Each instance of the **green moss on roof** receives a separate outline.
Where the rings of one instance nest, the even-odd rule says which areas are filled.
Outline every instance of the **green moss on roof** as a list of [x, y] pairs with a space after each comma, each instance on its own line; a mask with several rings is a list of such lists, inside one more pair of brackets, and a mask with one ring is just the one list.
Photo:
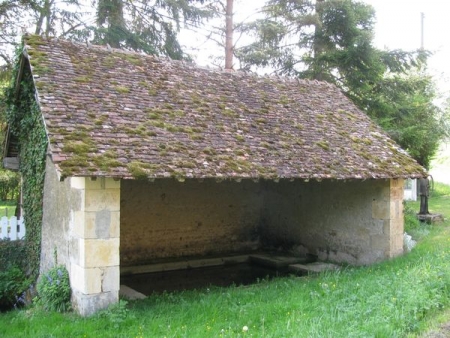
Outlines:
[[69, 141], [65, 143], [62, 150], [65, 152], [69, 153], [73, 153], [78, 155], [85, 154], [89, 152], [94, 152], [96, 151], [96, 147], [94, 146], [92, 142], [86, 142], [79, 140], [81, 141]]
[[114, 86], [114, 89], [118, 92], [122, 94], [126, 94], [130, 92], [131, 89], [129, 87], [125, 86], [121, 86], [117, 85], [119, 86]]
[[143, 60], [138, 55], [129, 53], [122, 53], [118, 54], [118, 56], [123, 59], [123, 60], [136, 66], [143, 66]]
[[81, 75], [83, 76], [78, 76], [73, 79], [73, 81], [80, 83], [87, 83], [93, 80], [92, 79], [90, 76], [86, 75]]
[[157, 166], [142, 162], [138, 161], [133, 161], [126, 165], [128, 166], [127, 167], [129, 172], [133, 178], [143, 180], [143, 179], [147, 179], [153, 175], [155, 170]]

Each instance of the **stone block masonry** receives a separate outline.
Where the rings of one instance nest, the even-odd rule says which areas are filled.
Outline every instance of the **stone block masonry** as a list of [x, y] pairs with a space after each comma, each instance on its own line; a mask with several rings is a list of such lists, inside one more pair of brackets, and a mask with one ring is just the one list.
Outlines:
[[120, 181], [115, 181], [110, 178], [100, 178], [93, 180], [86, 178], [70, 178], [71, 187], [81, 195], [81, 201], [77, 210], [73, 210], [72, 225], [72, 237], [73, 249], [70, 258], [70, 273], [74, 307], [82, 315], [89, 315], [118, 301], [118, 294], [120, 287], [120, 258], [119, 254], [120, 238]]
[[89, 315], [118, 301], [120, 285], [120, 267], [155, 263], [170, 259], [180, 260], [188, 257], [215, 256], [270, 249], [285, 249], [302, 248], [302, 252], [316, 255], [319, 259], [359, 265], [372, 263], [400, 255], [403, 251], [403, 179], [304, 182], [300, 180], [263, 181], [255, 182], [250, 180], [218, 182], [214, 180], [189, 180], [184, 183], [163, 179], [152, 182], [132, 181], [118, 181], [108, 178], [68, 178], [60, 183], [52, 163], [48, 163], [44, 200], [43, 234], [41, 264], [41, 272], [55, 265], [53, 253], [57, 252], [58, 264], [64, 264], [70, 272], [73, 306], [80, 315]]
[[122, 186], [121, 219], [121, 266], [148, 264], [167, 258], [173, 259], [192, 256], [202, 256], [246, 252], [256, 249], [286, 249], [301, 247], [322, 260], [360, 265], [369, 264], [399, 255], [403, 252], [403, 214], [402, 210], [403, 180], [386, 179], [382, 180], [368, 180], [308, 182], [283, 180], [278, 183], [268, 181], [255, 183], [251, 181], [217, 183], [213, 180], [201, 182], [191, 181], [180, 183], [173, 180], [162, 180], [145, 184], [135, 181], [124, 181]]
[[69, 272], [72, 291], [72, 302], [76, 311], [83, 315], [89, 315], [118, 301], [118, 295], [120, 283], [119, 255], [120, 229], [120, 182], [109, 178], [99, 178], [95, 180], [81, 177], [67, 179], [61, 182], [58, 177], [53, 163], [47, 159], [44, 192], [42, 234], [41, 263], [40, 270], [42, 274], [57, 264], [64, 264]]
[[362, 181], [358, 180], [344, 182], [336, 181], [310, 182], [284, 182], [268, 184], [264, 203], [265, 207], [263, 215], [265, 238], [274, 243], [286, 243], [286, 245], [300, 245], [306, 247], [310, 253], [318, 256], [319, 260], [360, 265], [369, 264], [397, 256], [403, 253], [403, 179], [387, 179]]
[[122, 181], [121, 215], [121, 267], [154, 263], [166, 258], [171, 259], [196, 256], [236, 254], [240, 252], [248, 252], [259, 248], [258, 226], [260, 222], [263, 194], [261, 185], [250, 180], [239, 182], [228, 181], [219, 183], [214, 180], [188, 180], [182, 183], [172, 179], [161, 179], [154, 182], [127, 180]]

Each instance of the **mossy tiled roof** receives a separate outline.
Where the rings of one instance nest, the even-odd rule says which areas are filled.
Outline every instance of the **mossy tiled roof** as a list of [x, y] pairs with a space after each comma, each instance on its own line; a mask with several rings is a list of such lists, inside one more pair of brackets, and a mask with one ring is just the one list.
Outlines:
[[150, 178], [175, 177], [181, 180], [188, 178], [254, 178], [351, 179], [417, 177], [424, 175], [424, 170], [389, 138], [336, 87], [323, 82], [257, 76], [244, 73], [202, 69], [191, 64], [97, 46], [87, 46], [66, 41], [29, 36], [25, 40], [27, 54], [31, 65], [39, 102], [50, 142], [49, 151], [51, 158], [63, 176], [101, 176], [125, 178]]

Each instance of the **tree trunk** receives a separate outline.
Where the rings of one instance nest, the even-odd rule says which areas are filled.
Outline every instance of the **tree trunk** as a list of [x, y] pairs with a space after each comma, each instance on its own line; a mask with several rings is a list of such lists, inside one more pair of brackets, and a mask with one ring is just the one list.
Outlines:
[[317, 21], [315, 25], [315, 30], [313, 44], [313, 55], [314, 59], [312, 68], [313, 70], [313, 78], [319, 80], [324, 80], [324, 73], [323, 75], [324, 70], [323, 63], [320, 59], [324, 51], [323, 38], [322, 28], [323, 16], [323, 4], [324, 0], [316, 0], [315, 10], [317, 18]]
[[225, 69], [233, 69], [233, 0], [227, 0], [226, 13], [226, 36], [225, 57]]
[[[50, 0], [45, 0], [42, 7], [37, 7], [39, 12], [39, 16], [38, 20], [36, 24], [35, 34], [38, 35], [45, 33], [45, 36], [49, 36], [49, 34], [51, 26], [51, 4]], [[48, 20], [46, 22], [46, 29], [44, 30], [43, 28], [44, 20]]]

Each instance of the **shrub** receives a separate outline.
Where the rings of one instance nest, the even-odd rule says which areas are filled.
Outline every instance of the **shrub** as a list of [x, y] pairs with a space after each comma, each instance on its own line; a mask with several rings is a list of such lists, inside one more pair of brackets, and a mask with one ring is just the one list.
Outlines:
[[19, 190], [19, 177], [18, 173], [7, 170], [0, 167], [0, 199], [3, 201], [10, 200], [14, 200], [17, 198]]
[[27, 278], [26, 271], [27, 263], [26, 265], [25, 247], [23, 241], [11, 241], [8, 239], [0, 240], [0, 311], [10, 310], [24, 302], [24, 294], [31, 284], [31, 280]]
[[413, 208], [406, 203], [404, 203], [404, 228], [405, 232], [409, 233], [414, 230], [417, 230], [420, 226], [420, 222], [417, 217], [416, 213]]
[[130, 312], [127, 307], [128, 301], [120, 299], [119, 302], [111, 305], [106, 309], [98, 313], [98, 317], [103, 318], [107, 318], [109, 323], [114, 327], [118, 328], [128, 319], [135, 319], [134, 315], [130, 314]]
[[44, 309], [51, 311], [64, 312], [69, 311], [71, 307], [70, 302], [71, 293], [68, 270], [64, 266], [60, 265], [51, 269], [46, 273], [42, 275], [37, 285], [37, 289], [39, 297], [38, 300], [38, 304], [42, 305]]
[[25, 291], [29, 288], [30, 284], [30, 280], [26, 278], [25, 274], [20, 268], [16, 266], [12, 266], [6, 270], [0, 272], [0, 311], [9, 310], [20, 305], [24, 304], [25, 300], [24, 299]]
[[27, 260], [25, 254], [26, 250], [24, 241], [20, 240], [12, 241], [8, 239], [0, 239], [0, 270], [4, 271], [10, 267], [16, 266], [25, 271], [27, 264]]

